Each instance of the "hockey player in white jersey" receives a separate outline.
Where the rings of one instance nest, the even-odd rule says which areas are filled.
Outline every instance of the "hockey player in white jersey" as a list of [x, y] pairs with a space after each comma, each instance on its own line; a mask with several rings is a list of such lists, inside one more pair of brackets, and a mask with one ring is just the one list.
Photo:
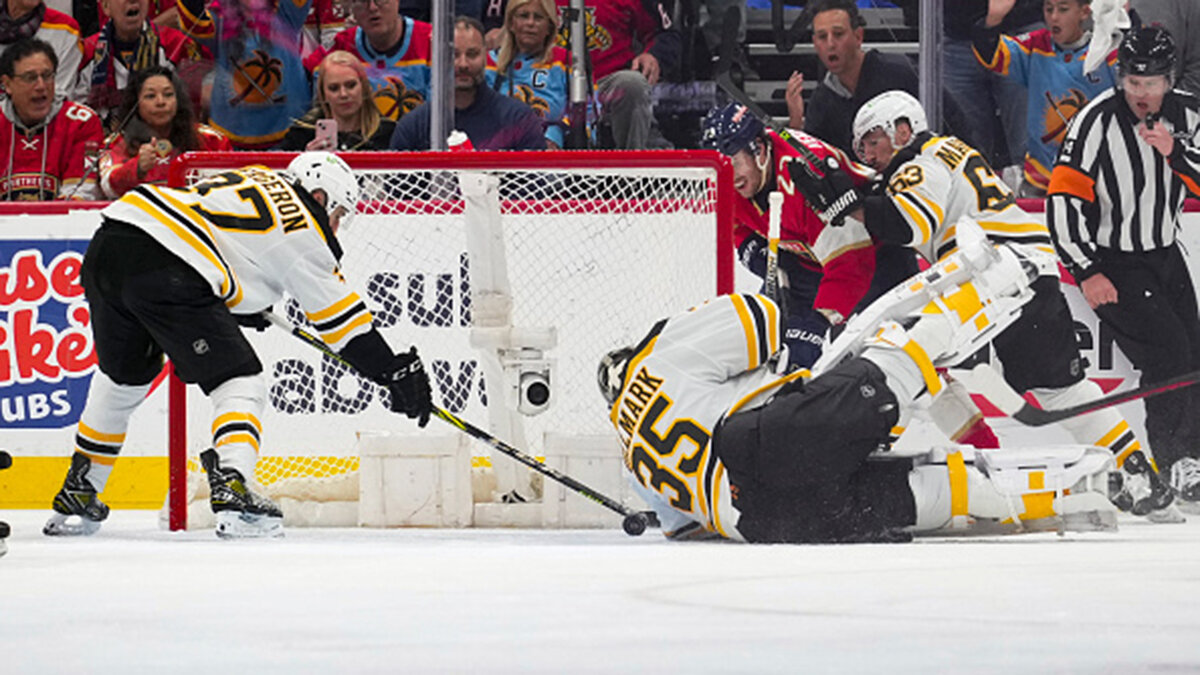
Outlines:
[[86, 253], [80, 277], [90, 306], [98, 363], [77, 431], [71, 465], [44, 530], [47, 535], [92, 534], [109, 513], [97, 495], [103, 490], [124, 441], [129, 417], [145, 397], [167, 354], [183, 381], [198, 384], [213, 402], [212, 447], [200, 455], [212, 489], [211, 505], [217, 517], [217, 535], [224, 537], [281, 536], [283, 515], [275, 504], [251, 489], [262, 431], [260, 420], [266, 394], [261, 363], [238, 324], [266, 328], [263, 313], [286, 292], [296, 299], [322, 338], [353, 366], [390, 391], [392, 409], [426, 424], [432, 409], [430, 384], [415, 348], [396, 355], [373, 326], [372, 316], [358, 295], [346, 285], [338, 266], [342, 251], [334, 233], [352, 219], [360, 196], [355, 176], [343, 160], [327, 152], [307, 152], [296, 157], [282, 173], [257, 166], [221, 173], [184, 190], [142, 185], [102, 211], [102, 223]]
[[972, 252], [955, 254], [876, 302], [888, 309], [850, 348], [814, 379], [806, 369], [782, 377], [775, 372], [780, 346], [780, 309], [763, 295], [729, 295], [660, 322], [637, 345], [609, 352], [601, 362], [597, 378], [623, 446], [625, 467], [637, 492], [654, 508], [669, 539], [720, 537], [755, 542], [906, 541], [913, 533], [1036, 530], [1062, 526], [1087, 530], [1114, 525], [1115, 513], [1106, 496], [1112, 454], [1097, 447], [993, 452], [972, 463], [969, 448], [932, 453], [915, 465], [911, 458], [879, 459], [871, 455], [887, 444], [892, 427], [914, 400], [943, 386], [934, 368], [952, 364], [977, 350], [1019, 315], [1021, 307], [1033, 297], [1027, 258], [1008, 247], [993, 248], [980, 237]]
[[[929, 129], [923, 108], [913, 96], [901, 91], [889, 91], [870, 100], [859, 109], [854, 122], [854, 148], [860, 159], [881, 172], [887, 185], [880, 193], [867, 195], [851, 217], [862, 221], [876, 241], [913, 247], [932, 263], [942, 259], [959, 246], [955, 223], [964, 216], [976, 220], [990, 241], [1018, 247], [1041, 274], [1033, 285], [1036, 294], [1012, 329], [996, 339], [992, 346], [1007, 383], [1019, 393], [1031, 392], [1044, 409], [1062, 408], [1098, 398], [1103, 391], [1085, 376], [1083, 363], [1076, 344], [1073, 320], [1059, 288], [1058, 258], [1045, 223], [1020, 208], [1011, 190], [998, 178], [980, 153], [953, 136], [935, 136]], [[1121, 468], [1122, 488], [1114, 487], [1114, 499], [1121, 507], [1162, 520], [1179, 520], [1177, 509], [1169, 508], [1173, 497], [1126, 420], [1113, 409], [1063, 422], [1077, 442], [1110, 448]], [[822, 180], [796, 181], [800, 191], [822, 190]]]

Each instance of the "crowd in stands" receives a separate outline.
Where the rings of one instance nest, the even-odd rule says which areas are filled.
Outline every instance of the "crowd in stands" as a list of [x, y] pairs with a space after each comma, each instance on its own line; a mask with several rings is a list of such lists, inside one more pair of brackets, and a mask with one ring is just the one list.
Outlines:
[[[140, 181], [160, 181], [169, 160], [187, 149], [282, 150], [418, 150], [430, 148], [431, 2], [419, 0], [0, 0], [0, 144], [7, 149], [0, 199], [110, 199]], [[682, 63], [686, 56], [711, 62], [719, 52], [719, 14], [746, 4], [727, 0], [688, 0], [708, 12], [698, 38], [681, 32], [677, 2], [651, 0], [608, 0], [588, 3], [586, 30], [592, 88], [588, 106], [570, 109], [568, 31], [564, 18], [571, 0], [456, 0], [454, 39], [454, 124], [478, 150], [539, 150], [587, 145], [622, 149], [669, 148], [654, 113], [652, 88], [701, 69]], [[1073, 114], [1114, 83], [1114, 55], [1089, 73], [1082, 69], [1091, 34], [1091, 0], [961, 0], [945, 4], [943, 128], [978, 148], [1026, 196], [1044, 196], [1056, 153]], [[798, 66], [782, 91], [790, 124], [853, 154], [850, 125], [859, 106], [880, 92], [895, 89], [918, 94], [918, 72], [909, 56], [866, 47], [864, 16], [855, 0], [787, 0], [803, 7], [822, 75], [810, 93]], [[1200, 4], [1192, 0], [1131, 0], [1142, 21], [1172, 27], [1180, 50], [1177, 88], [1200, 89]], [[321, 120], [335, 120], [336, 134], [317, 134]], [[700, 51], [684, 47], [695, 39], [705, 46]], [[728, 51], [743, 60], [743, 48]]]

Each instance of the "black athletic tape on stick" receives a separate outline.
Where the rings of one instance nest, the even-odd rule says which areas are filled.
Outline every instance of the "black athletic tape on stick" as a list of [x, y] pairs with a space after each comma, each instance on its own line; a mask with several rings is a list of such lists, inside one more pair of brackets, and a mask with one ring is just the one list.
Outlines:
[[[648, 526], [660, 526], [654, 511], [639, 511], [632, 509], [553, 468], [539, 461], [534, 457], [495, 437], [476, 426], [439, 407], [433, 406], [433, 415], [468, 435], [485, 443], [504, 454], [581, 495], [623, 516], [622, 527], [628, 535], [637, 536], [643, 533]], [[356, 370], [353, 365], [346, 361], [318, 337], [288, 322], [272, 312], [262, 312], [267, 319], [303, 342], [352, 369]]]
[[1200, 369], [1168, 380], [1161, 383], [1140, 386], [1134, 389], [1101, 397], [1090, 402], [1060, 409], [1046, 410], [1026, 404], [1011, 417], [1028, 426], [1042, 426], [1055, 423], [1117, 405], [1149, 397], [1196, 384], [1200, 381]]

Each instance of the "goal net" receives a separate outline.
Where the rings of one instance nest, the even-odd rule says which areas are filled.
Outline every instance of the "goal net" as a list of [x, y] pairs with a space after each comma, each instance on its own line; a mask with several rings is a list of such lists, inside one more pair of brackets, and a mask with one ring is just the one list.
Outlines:
[[[606, 410], [595, 383], [596, 364], [606, 351], [638, 341], [655, 321], [733, 288], [733, 247], [731, 241], [732, 183], [728, 161], [714, 153], [690, 151], [654, 152], [420, 153], [344, 153], [363, 191], [352, 227], [340, 233], [345, 279], [365, 300], [385, 338], [397, 351], [416, 345], [429, 372], [436, 405], [510, 442], [539, 457], [547, 434], [581, 435], [609, 433]], [[380, 389], [281, 330], [247, 334], [263, 362], [268, 394], [256, 480], [266, 493], [284, 501], [285, 516], [292, 501], [354, 501], [357, 496], [358, 444], [362, 434], [415, 435], [453, 431], [433, 419], [425, 431], [385, 409]], [[190, 387], [186, 398], [173, 395], [171, 528], [185, 525], [184, 495], [196, 503], [205, 491], [197, 457], [210, 443], [210, 407], [198, 389]], [[287, 153], [192, 153], [172, 168], [171, 185], [185, 186], [224, 170], [255, 164], [282, 169], [294, 155]], [[526, 416], [511, 409], [524, 393], [511, 377], [518, 371], [547, 376], [552, 396], [540, 414]], [[295, 302], [288, 297], [273, 309], [295, 325], [313, 330]], [[474, 445], [475, 465], [487, 466], [488, 446]], [[499, 349], [522, 364], [494, 357]]]

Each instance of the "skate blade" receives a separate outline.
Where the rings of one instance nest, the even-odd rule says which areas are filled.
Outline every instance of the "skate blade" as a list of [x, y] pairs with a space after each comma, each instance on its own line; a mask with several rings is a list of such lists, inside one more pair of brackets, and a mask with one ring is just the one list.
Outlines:
[[49, 536], [91, 536], [100, 529], [101, 523], [76, 515], [66, 515], [55, 512], [51, 515], [43, 529], [43, 534]]
[[1182, 510], [1175, 505], [1179, 503], [1178, 501], [1162, 509], [1150, 512], [1144, 516], [1147, 521], [1158, 524], [1176, 524], [1185, 523], [1187, 520], [1181, 511]]
[[1068, 532], [1118, 532], [1118, 522], [1116, 512], [1109, 510], [1102, 511], [1091, 511], [1066, 514], [1062, 516], [1062, 526], [1059, 531]]
[[1189, 515], [1200, 515], [1200, 501], [1193, 501], [1184, 499], [1181, 497], [1175, 500], [1174, 504], [1178, 505], [1178, 510]]
[[276, 538], [284, 536], [283, 523], [282, 518], [250, 514], [234, 511], [224, 511], [216, 513], [216, 535], [223, 539], [260, 538]]

